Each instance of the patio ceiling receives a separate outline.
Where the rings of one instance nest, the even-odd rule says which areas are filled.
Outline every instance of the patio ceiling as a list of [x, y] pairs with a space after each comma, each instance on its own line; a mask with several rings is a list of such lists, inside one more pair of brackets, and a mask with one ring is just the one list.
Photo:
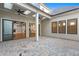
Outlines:
[[[7, 9], [7, 8], [4, 8], [4, 4], [3, 3], [0, 3], [0, 10], [4, 10], [4, 11], [11, 12], [11, 13], [14, 13], [17, 14], [17, 12], [15, 11], [19, 9], [23, 11], [30, 10], [32, 12], [27, 15], [24, 15], [28, 17], [29, 16], [29, 17], [32, 17], [34, 14], [36, 14], [36, 12], [40, 14], [41, 19], [43, 19], [45, 16], [46, 18], [52, 18], [53, 16], [60, 15], [60, 14], [63, 14], [63, 13], [70, 12], [70, 11], [78, 10], [79, 9], [79, 6], [67, 6], [62, 8], [57, 8], [57, 9], [55, 9], [51, 12], [52, 14], [50, 15], [42, 11], [42, 10], [39, 9], [39, 8], [34, 7], [34, 6], [28, 3], [24, 4], [23, 2], [22, 4], [13, 3], [13, 6], [12, 9]], [[15, 9], [16, 9], [16, 10]]]
[[[12, 9], [7, 9], [7, 8], [4, 8], [4, 4], [3, 3], [0, 4], [0, 10], [6, 11], [12, 13], [18, 14], [16, 10], [19, 10], [20, 9], [21, 11], [25, 11], [29, 9], [24, 8], [20, 6], [14, 4], [14, 3]], [[28, 16], [31, 16], [32, 17], [32, 15], [34, 15], [35, 14], [35, 12], [31, 11], [32, 12], [26, 15], [23, 15], [23, 16], [27, 16], [28, 17]], [[29, 11], [30, 11], [30, 10]]]

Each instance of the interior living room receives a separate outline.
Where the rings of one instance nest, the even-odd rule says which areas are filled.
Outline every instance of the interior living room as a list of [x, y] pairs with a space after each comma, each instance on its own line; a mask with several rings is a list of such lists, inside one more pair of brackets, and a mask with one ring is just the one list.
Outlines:
[[[66, 4], [68, 3], [63, 4], [59, 3], [60, 4], [56, 3], [0, 3], [0, 56], [79, 56], [79, 30], [78, 32], [79, 28], [78, 26], [79, 24], [79, 7], [77, 6], [72, 5], [74, 4]], [[53, 6], [55, 9], [52, 10]], [[63, 5], [63, 7], [59, 6], [62, 5]], [[51, 8], [48, 7], [51, 6]], [[58, 4], [58, 8], [57, 6]]]

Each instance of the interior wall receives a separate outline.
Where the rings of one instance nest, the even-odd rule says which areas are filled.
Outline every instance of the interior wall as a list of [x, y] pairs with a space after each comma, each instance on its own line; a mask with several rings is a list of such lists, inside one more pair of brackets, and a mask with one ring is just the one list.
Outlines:
[[27, 17], [20, 15], [15, 14], [4, 11], [0, 10], [0, 41], [2, 41], [1, 36], [1, 19], [4, 18], [5, 19], [17, 21], [26, 22], [26, 36], [28, 39], [29, 35], [29, 23], [32, 22], [30, 23], [35, 23], [35, 19], [34, 18], [29, 16], [30, 17]]
[[[55, 17], [49, 20], [50, 19], [46, 19], [42, 21], [41, 22], [41, 34], [42, 36], [46, 36], [58, 38], [61, 38], [73, 40], [79, 40], [79, 12], [75, 12], [77, 13], [66, 14], [58, 16]], [[77, 18], [78, 23], [77, 26], [78, 24], [77, 29], [77, 34], [62, 34], [56, 33], [52, 33], [51, 27], [51, 23], [54, 21], [58, 21], [63, 20], [74, 19], [72, 18]]]

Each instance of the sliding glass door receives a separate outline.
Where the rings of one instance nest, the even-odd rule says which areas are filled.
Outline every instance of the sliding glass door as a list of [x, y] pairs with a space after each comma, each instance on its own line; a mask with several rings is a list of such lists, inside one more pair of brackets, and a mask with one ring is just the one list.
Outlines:
[[26, 23], [17, 21], [12, 21], [5, 19], [3, 19], [2, 22], [2, 28], [3, 26], [2, 30], [2, 34], [3, 38], [2, 36], [3, 41], [5, 41], [17, 39], [22, 39], [26, 38]]
[[12, 31], [13, 27], [13, 23], [12, 25], [13, 22], [6, 19], [3, 19], [2, 22], [2, 26], [3, 28], [2, 29], [3, 33], [2, 31], [3, 35], [3, 38], [2, 36], [3, 40], [4, 41], [12, 40], [13, 38], [13, 33], [12, 35], [13, 29]]

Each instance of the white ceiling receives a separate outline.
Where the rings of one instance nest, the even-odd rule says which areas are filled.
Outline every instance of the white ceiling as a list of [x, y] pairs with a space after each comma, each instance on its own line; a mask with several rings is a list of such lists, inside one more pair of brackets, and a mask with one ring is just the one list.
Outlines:
[[[2, 10], [15, 13], [15, 14], [19, 14], [15, 11], [17, 10], [20, 9], [21, 11], [25, 11], [29, 9], [26, 9], [20, 6], [18, 6], [14, 4], [13, 5], [12, 9], [11, 10], [9, 9], [4, 8], [4, 4], [2, 3], [0, 3], [0, 10]], [[24, 16], [33, 16], [31, 15], [35, 14], [32, 10], [31, 13], [27, 15]], [[16, 9], [16, 10], [15, 10], [15, 9]]]

